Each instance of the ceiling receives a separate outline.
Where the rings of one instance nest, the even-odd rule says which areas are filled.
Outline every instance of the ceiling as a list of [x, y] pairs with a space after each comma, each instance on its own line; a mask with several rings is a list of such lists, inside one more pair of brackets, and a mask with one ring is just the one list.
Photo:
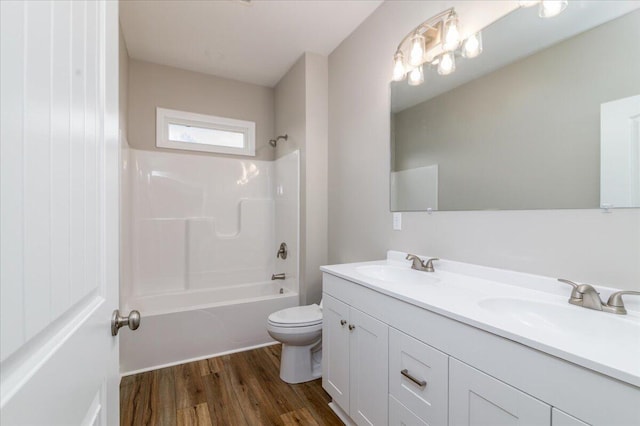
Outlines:
[[210, 74], [265, 86], [273, 87], [304, 52], [310, 52], [328, 55], [381, 4], [382, 0], [191, 0], [156, 1], [142, 0], [120, 0], [120, 21], [129, 56], [136, 59]]

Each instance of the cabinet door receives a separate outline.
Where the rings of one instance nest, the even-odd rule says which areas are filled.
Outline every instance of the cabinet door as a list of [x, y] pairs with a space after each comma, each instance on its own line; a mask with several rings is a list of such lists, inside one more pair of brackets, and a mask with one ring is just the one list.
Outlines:
[[389, 392], [400, 402], [428, 424], [435, 425], [446, 425], [448, 413], [448, 356], [437, 350], [393, 328], [389, 328]]
[[[389, 396], [389, 426], [429, 426], [429, 425], [390, 395]], [[439, 423], [433, 423], [433, 425], [439, 425]]]
[[349, 411], [349, 353], [350, 333], [348, 328], [349, 316], [349, 306], [328, 295], [324, 294], [323, 299], [323, 334], [322, 351], [323, 355], [322, 370], [322, 381], [323, 387], [340, 407], [345, 411]]
[[388, 326], [385, 324], [358, 310], [351, 308], [349, 313], [351, 330], [350, 351], [350, 404], [349, 412], [352, 419], [359, 425], [386, 425], [388, 421]]
[[567, 414], [555, 408], [552, 408], [552, 426], [589, 426], [588, 424], [579, 420], [574, 417]]
[[514, 426], [518, 425], [537, 426], [548, 426], [551, 422], [551, 407], [528, 395], [455, 359], [450, 358], [449, 372], [450, 376], [449, 385], [449, 424], [459, 426]]

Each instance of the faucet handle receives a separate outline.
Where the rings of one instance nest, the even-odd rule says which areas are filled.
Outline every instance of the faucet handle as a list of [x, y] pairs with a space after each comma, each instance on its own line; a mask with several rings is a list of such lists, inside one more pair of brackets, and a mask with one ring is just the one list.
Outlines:
[[427, 272], [434, 272], [433, 261], [439, 261], [440, 259], [436, 257], [435, 258], [431, 258], [427, 260], [424, 264], [425, 267]]
[[612, 308], [614, 313], [621, 314], [626, 314], [627, 312], [623, 302], [622, 295], [640, 295], [640, 291], [617, 291], [619, 292], [612, 293], [609, 298], [606, 305], [611, 308]]
[[570, 296], [569, 302], [581, 302], [583, 299], [583, 295], [586, 289], [592, 286], [585, 284], [579, 284], [567, 279], [559, 278], [557, 280], [565, 284], [572, 285], [573, 289]]
[[567, 279], [559, 278], [558, 277], [557, 281], [567, 284], [571, 285], [574, 289], [577, 289], [579, 286], [580, 285], [576, 283]]

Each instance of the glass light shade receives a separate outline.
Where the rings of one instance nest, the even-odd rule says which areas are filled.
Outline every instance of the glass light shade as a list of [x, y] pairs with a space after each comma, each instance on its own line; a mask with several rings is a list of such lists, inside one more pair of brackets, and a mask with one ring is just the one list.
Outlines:
[[392, 77], [393, 81], [402, 81], [405, 77], [406, 74], [405, 69], [403, 62], [403, 55], [401, 52], [397, 52], [394, 56], [394, 62], [393, 75]]
[[566, 9], [568, 2], [567, 0], [542, 0], [540, 4], [539, 16], [543, 18], [548, 18], [556, 16]]
[[437, 72], [441, 75], [447, 75], [452, 73], [455, 69], [455, 60], [453, 52], [447, 52], [443, 53], [438, 64]]
[[425, 39], [421, 34], [416, 33], [411, 39], [411, 47], [409, 57], [409, 64], [414, 66], [421, 65], [423, 62], [424, 53]]
[[424, 81], [424, 76], [423, 67], [424, 66], [420, 65], [409, 72], [408, 80], [408, 84], [414, 86], [421, 85]]
[[442, 44], [443, 50], [448, 51], [452, 51], [458, 48], [460, 44], [460, 38], [459, 25], [457, 15], [451, 14], [447, 19], [444, 24], [444, 35]]
[[472, 35], [465, 40], [463, 45], [462, 52], [463, 57], [468, 58], [472, 58], [476, 57], [481, 53], [483, 48], [482, 43], [482, 38], [481, 31], [477, 33]]

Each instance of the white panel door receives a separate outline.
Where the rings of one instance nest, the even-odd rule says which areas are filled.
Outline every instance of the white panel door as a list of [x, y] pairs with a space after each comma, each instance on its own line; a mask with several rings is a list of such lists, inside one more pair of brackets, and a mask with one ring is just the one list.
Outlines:
[[118, 8], [115, 1], [1, 1], [0, 98], [0, 218], [1, 380], [0, 423], [4, 425], [85, 425], [118, 423], [118, 340], [110, 334], [110, 317], [118, 301]]
[[601, 104], [601, 207], [640, 207], [640, 95], [629, 97]]
[[349, 408], [349, 347], [350, 335], [348, 327], [349, 315], [349, 306], [328, 295], [323, 294], [323, 344], [322, 381], [323, 387], [333, 399], [344, 411], [348, 412]]
[[549, 426], [551, 422], [551, 407], [544, 403], [488, 375], [457, 360], [450, 358], [449, 373], [449, 424], [459, 426]]
[[359, 425], [386, 425], [388, 420], [388, 326], [368, 315], [351, 307], [349, 314], [350, 318], [349, 325], [351, 334], [350, 349], [350, 398], [349, 413], [351, 418]]

